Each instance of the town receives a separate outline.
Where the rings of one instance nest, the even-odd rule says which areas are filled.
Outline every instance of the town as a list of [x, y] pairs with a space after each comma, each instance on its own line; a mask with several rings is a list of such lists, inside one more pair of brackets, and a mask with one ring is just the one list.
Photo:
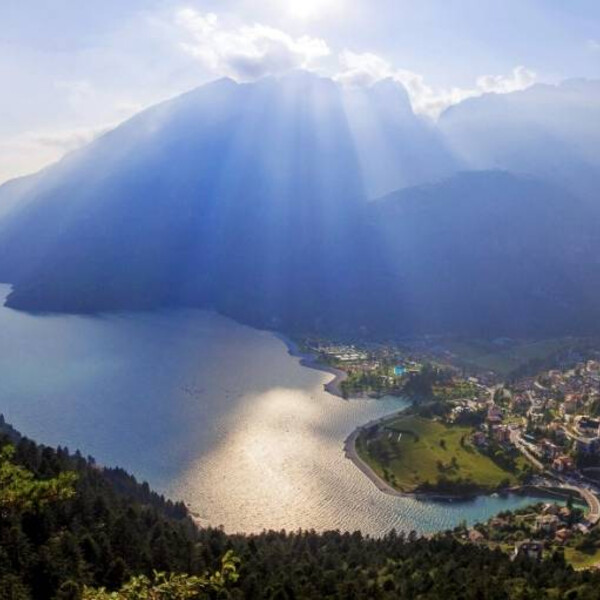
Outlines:
[[[347, 372], [342, 388], [345, 397], [397, 395], [414, 398], [410, 409], [359, 429], [353, 439], [363, 470], [381, 479], [381, 489], [388, 487], [396, 491], [436, 494], [500, 491], [507, 487], [534, 496], [551, 498], [564, 504], [539, 504], [520, 514], [504, 515], [460, 533], [469, 540], [494, 546], [511, 544], [515, 557], [522, 554], [542, 556], [542, 552], [561, 547], [574, 564], [600, 563], [600, 537], [597, 526], [600, 516], [600, 354], [588, 347], [585, 352], [561, 351], [547, 361], [533, 361], [533, 366], [547, 365], [551, 368], [520, 368], [506, 378], [490, 370], [472, 369], [452, 359], [450, 353], [424, 344], [409, 346], [329, 343], [305, 339], [304, 348], [318, 355], [321, 362]], [[475, 462], [470, 447], [491, 460], [488, 470]], [[508, 477], [491, 472], [500, 466]], [[428, 436], [429, 444], [422, 444], [423, 435]], [[459, 441], [452, 447], [453, 433]], [[434, 446], [437, 453], [428, 456]]]

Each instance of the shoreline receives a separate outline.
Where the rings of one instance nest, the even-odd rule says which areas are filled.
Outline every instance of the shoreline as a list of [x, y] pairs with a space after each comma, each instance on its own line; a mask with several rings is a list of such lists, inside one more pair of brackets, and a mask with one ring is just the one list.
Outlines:
[[[421, 492], [402, 492], [394, 488], [382, 479], [358, 454], [356, 450], [356, 439], [363, 429], [373, 426], [400, 415], [406, 411], [407, 406], [401, 410], [368, 422], [356, 428], [344, 441], [344, 455], [382, 492], [395, 497], [416, 499], [426, 501], [465, 501], [472, 500], [481, 495], [491, 495], [489, 494], [452, 495]], [[347, 373], [339, 369], [322, 364], [314, 354], [302, 352], [299, 348], [297, 343], [281, 332], [273, 332], [286, 346], [289, 355], [300, 359], [300, 364], [305, 367], [334, 375], [332, 380], [323, 385], [323, 390], [346, 401], [341, 392], [340, 385], [347, 377]]]
[[402, 492], [394, 488], [375, 472], [373, 468], [362, 459], [356, 449], [356, 441], [360, 433], [365, 429], [402, 415], [406, 408], [389, 415], [371, 421], [356, 428], [346, 439], [344, 443], [344, 453], [347, 458], [382, 492], [395, 497], [408, 498], [424, 501], [435, 502], [450, 502], [471, 501], [481, 496], [490, 496], [494, 494], [518, 494], [527, 495], [527, 486], [515, 486], [500, 490], [492, 490], [488, 492], [477, 492], [469, 494], [444, 494], [433, 492]]
[[[355, 428], [346, 439], [343, 446], [345, 457], [374, 484], [378, 490], [388, 495], [400, 498], [408, 498], [417, 500], [435, 502], [462, 502], [471, 501], [481, 496], [490, 496], [494, 494], [524, 494], [526, 486], [518, 486], [505, 489], [486, 492], [460, 495], [444, 494], [432, 492], [402, 492], [394, 488], [376, 473], [359, 455], [356, 449], [356, 440], [358, 436], [364, 429], [402, 415], [409, 406], [400, 410], [371, 421]], [[322, 385], [325, 391], [339, 398], [346, 400], [342, 395], [340, 385], [347, 377], [347, 373], [340, 369], [323, 364], [319, 361], [315, 354], [302, 352], [295, 341], [280, 332], [273, 332], [275, 336], [285, 344], [289, 355], [299, 359], [302, 366], [333, 375], [333, 379]]]
[[404, 409], [390, 415], [376, 419], [356, 428], [346, 439], [344, 443], [344, 453], [346, 458], [352, 461], [353, 464], [376, 486], [378, 490], [389, 495], [397, 497], [418, 499], [417, 494], [411, 493], [405, 493], [395, 489], [384, 480], [360, 457], [356, 449], [356, 441], [359, 435], [364, 429], [378, 424], [388, 419], [401, 414]]
[[300, 359], [300, 363], [302, 366], [333, 375], [333, 379], [322, 385], [325, 391], [333, 395], [345, 400], [341, 391], [341, 383], [349, 377], [346, 372], [337, 368], [322, 364], [314, 354], [302, 352], [299, 348], [298, 344], [282, 333], [276, 332], [275, 336], [281, 340], [286, 345], [289, 355]]

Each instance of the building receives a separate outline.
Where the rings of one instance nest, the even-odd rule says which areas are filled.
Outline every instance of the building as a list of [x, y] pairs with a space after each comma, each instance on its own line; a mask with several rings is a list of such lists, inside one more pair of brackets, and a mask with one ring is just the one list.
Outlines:
[[485, 538], [483, 534], [475, 529], [471, 529], [468, 533], [468, 538], [471, 543], [481, 543], [485, 541]]
[[519, 557], [524, 557], [538, 561], [542, 559], [543, 551], [543, 543], [538, 541], [534, 541], [526, 540], [515, 545], [515, 548], [512, 556], [513, 560]]
[[502, 422], [503, 418], [502, 411], [497, 405], [493, 404], [488, 408], [487, 419], [488, 423], [493, 424], [498, 424]]
[[510, 430], [507, 426], [499, 425], [494, 425], [492, 431], [494, 440], [500, 443], [505, 443], [510, 442]]
[[544, 514], [536, 517], [536, 527], [538, 531], [546, 533], [551, 533], [555, 532], [558, 527], [560, 520], [558, 516], [554, 514]]
[[577, 416], [574, 420], [575, 426], [577, 430], [581, 435], [586, 436], [597, 436], [599, 430], [600, 424], [599, 420], [590, 418], [586, 416]]
[[600, 449], [600, 438], [596, 437], [592, 438], [586, 438], [578, 437], [575, 442], [577, 450], [582, 453], [587, 454], [596, 454]]
[[557, 531], [556, 532], [555, 537], [555, 541], [560, 544], [564, 544], [570, 539], [571, 535], [571, 531], [566, 528], [563, 528]]
[[560, 449], [554, 444], [548, 440], [543, 440], [541, 443], [541, 453], [544, 458], [552, 460], [557, 457], [560, 453]]
[[565, 455], [561, 455], [554, 459], [552, 464], [552, 468], [558, 472], [562, 473], [573, 469], [574, 465], [573, 460], [569, 457]]

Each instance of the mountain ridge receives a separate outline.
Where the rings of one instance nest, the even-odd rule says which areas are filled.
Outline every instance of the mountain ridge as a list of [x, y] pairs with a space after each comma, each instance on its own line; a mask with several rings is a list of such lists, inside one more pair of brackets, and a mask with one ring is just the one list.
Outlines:
[[[368, 332], [457, 331], [497, 333], [567, 331], [594, 325], [597, 311], [590, 300], [598, 291], [597, 211], [565, 185], [530, 174], [474, 168], [448, 156], [448, 141], [412, 113], [406, 93], [388, 80], [366, 91], [345, 90], [333, 81], [307, 74], [243, 84], [222, 79], [149, 109], [24, 184], [22, 207], [10, 211], [0, 222], [0, 278], [14, 284], [7, 305], [25, 310], [86, 312], [178, 306], [208, 307], [254, 325], [286, 329], [364, 330]], [[390, 194], [385, 194], [395, 181], [418, 181]], [[385, 192], [370, 201], [377, 188]]]

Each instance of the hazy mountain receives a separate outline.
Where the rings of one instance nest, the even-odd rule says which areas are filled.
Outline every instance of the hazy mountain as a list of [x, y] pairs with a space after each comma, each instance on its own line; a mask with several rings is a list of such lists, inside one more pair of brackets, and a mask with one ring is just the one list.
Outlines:
[[490, 94], [467, 100], [446, 110], [440, 118], [439, 127], [444, 134], [448, 145], [469, 168], [482, 169], [504, 169], [520, 173], [527, 173], [558, 184], [597, 204], [600, 179], [600, 81], [570, 80], [558, 85], [535, 85], [525, 90], [508, 94]]
[[[6, 206], [0, 225], [0, 279], [15, 284], [8, 305], [23, 309], [50, 311], [90, 311], [188, 305], [214, 308], [246, 322], [292, 329], [322, 328], [387, 332], [429, 331], [542, 332], [577, 329], [598, 317], [594, 302], [599, 282], [595, 220], [584, 203], [549, 183], [498, 172], [467, 173], [439, 179], [458, 168], [435, 129], [413, 114], [404, 91], [392, 82], [383, 82], [365, 91], [345, 90], [330, 80], [302, 73], [242, 85], [223, 79], [148, 110], [36, 176], [0, 186], [0, 206]], [[373, 193], [417, 183], [421, 184], [372, 202]]]
[[23, 209], [11, 213], [2, 227], [0, 275], [16, 285], [11, 305], [49, 310], [91, 310], [187, 303], [213, 305], [232, 311], [240, 304], [246, 312], [257, 310], [257, 319], [285, 319], [286, 305], [292, 313], [312, 314], [311, 303], [323, 303], [324, 292], [344, 285], [340, 265], [356, 264], [357, 212], [365, 197], [361, 172], [343, 108], [341, 90], [331, 81], [300, 73], [280, 81], [268, 80], [244, 86], [224, 79], [144, 112], [45, 173], [23, 202]]
[[365, 187], [370, 198], [376, 198], [398, 189], [437, 180], [458, 170], [462, 163], [455, 158], [432, 121], [414, 115], [407, 93], [401, 84], [389, 79], [380, 82], [368, 88], [347, 89], [344, 94], [344, 107], [362, 170]]
[[372, 230], [382, 246], [379, 254], [389, 258], [386, 265], [389, 293], [384, 295], [388, 302], [380, 311], [392, 311], [400, 305], [404, 321], [419, 331], [469, 331], [492, 335], [500, 331], [512, 335], [593, 329], [600, 313], [595, 299], [600, 291], [600, 250], [597, 219], [592, 217], [585, 203], [553, 186], [532, 178], [491, 171], [463, 173], [439, 183], [400, 191], [384, 198], [373, 205]]

